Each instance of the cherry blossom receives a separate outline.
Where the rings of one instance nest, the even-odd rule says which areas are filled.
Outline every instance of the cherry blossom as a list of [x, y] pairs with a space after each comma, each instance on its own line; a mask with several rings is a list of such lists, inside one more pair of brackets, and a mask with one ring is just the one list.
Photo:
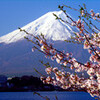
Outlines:
[[[35, 38], [32, 40], [25, 38], [27, 39], [36, 45], [38, 45], [34, 48], [46, 55], [46, 57], [51, 58], [51, 60], [55, 61], [59, 64], [64, 66], [65, 67], [69, 66], [70, 69], [73, 70], [74, 73], [67, 72], [67, 71], [63, 69], [64, 70], [59, 69], [56, 65], [56, 67], [47, 66], [45, 70], [48, 76], [43, 77], [42, 75], [41, 77], [41, 81], [42, 79], [43, 83], [52, 84], [60, 87], [67, 90], [69, 88], [77, 89], [77, 90], [81, 88], [88, 92], [92, 97], [96, 97], [100, 98], [100, 32], [99, 28], [95, 27], [97, 26], [93, 24], [91, 20], [96, 21], [99, 23], [100, 18], [100, 14], [99, 13], [95, 13], [92, 9], [89, 14], [85, 7], [81, 7], [80, 11], [76, 9], [69, 7], [67, 8], [73, 9], [71, 10], [79, 11], [81, 15], [77, 21], [76, 19], [76, 21], [69, 16], [63, 8], [68, 6], [63, 5], [65, 6], [59, 6], [60, 10], [62, 10], [66, 16], [66, 17], [70, 19], [71, 22], [64, 21], [63, 19], [56, 16], [58, 18], [55, 18], [62, 21], [65, 23], [69, 24], [74, 27], [78, 28], [78, 31], [76, 32], [72, 32], [76, 35], [73, 37], [74, 41], [75, 42], [82, 43], [83, 45], [83, 49], [86, 49], [90, 55], [90, 57], [87, 62], [83, 63], [77, 60], [72, 54], [72, 53], [60, 51], [53, 47], [53, 45], [49, 44], [43, 36], [33, 36]], [[83, 74], [85, 72], [86, 72], [88, 76], [86, 79]], [[32, 36], [31, 34], [28, 33], [24, 30], [20, 29], [20, 31], [23, 31]], [[92, 31], [88, 31], [85, 26], [90, 27], [88, 28]], [[54, 77], [49, 76], [51, 75], [49, 74], [54, 73]], [[82, 74], [82, 77], [77, 74], [80, 73]], [[34, 51], [34, 49], [31, 50]], [[83, 20], [81, 19], [84, 18]], [[39, 42], [36, 42], [37, 41]]]

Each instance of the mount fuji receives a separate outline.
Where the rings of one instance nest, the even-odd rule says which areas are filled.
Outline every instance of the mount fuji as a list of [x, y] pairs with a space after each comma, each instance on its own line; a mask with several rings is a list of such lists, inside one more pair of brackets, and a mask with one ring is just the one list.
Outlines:
[[[38, 60], [49, 61], [52, 65], [56, 63], [49, 60], [50, 59], [45, 59], [44, 55], [37, 51], [33, 53], [32, 51], [31, 53], [32, 43], [27, 42], [24, 38], [24, 36], [27, 36], [27, 34], [23, 32], [19, 32], [21, 31], [18, 29], [14, 31], [8, 34], [1, 37], [0, 38], [0, 74], [7, 75], [18, 75], [31, 74], [38, 75], [34, 72], [33, 68], [34, 68], [38, 69], [41, 73], [45, 70], [42, 69], [44, 68], [42, 64], [38, 62], [40, 61]], [[29, 33], [36, 35], [40, 35], [42, 33], [45, 37], [47, 40], [51, 40], [53, 41], [55, 45], [54, 46], [59, 49], [62, 50], [64, 50], [63, 49], [73, 53], [75, 57], [84, 62], [87, 60], [88, 56], [87, 57], [87, 52], [83, 50], [81, 45], [65, 43], [63, 40], [70, 39], [73, 34], [73, 31], [78, 29], [76, 29], [69, 25], [64, 23], [59, 20], [55, 20], [55, 15], [54, 17], [53, 13], [67, 21], [70, 22], [70, 21], [62, 11], [55, 11], [53, 12], [49, 12], [36, 20], [30, 23], [23, 27], [21, 28], [24, 29]], [[83, 53], [84, 52], [86, 53]]]
[[[71, 37], [71, 34], [73, 30], [72, 31], [72, 26], [70, 26], [66, 24], [65, 24], [62, 22], [58, 20], [55, 20], [55, 15], [54, 17], [53, 13], [69, 22], [69, 20], [70, 19], [66, 18], [65, 14], [61, 11], [56, 11], [52, 12], [49, 12], [36, 20], [30, 23], [23, 27], [21, 28], [23, 29], [27, 30], [26, 31], [35, 35], [40, 35], [42, 33], [45, 37], [46, 39], [55, 40], [53, 41], [60, 40], [64, 40]], [[19, 41], [19, 40], [23, 40], [26, 35], [24, 32], [19, 32], [21, 31], [17, 29], [17, 30], [14, 31], [8, 34], [1, 37], [0, 38], [0, 43], [5, 43], [7, 44]]]

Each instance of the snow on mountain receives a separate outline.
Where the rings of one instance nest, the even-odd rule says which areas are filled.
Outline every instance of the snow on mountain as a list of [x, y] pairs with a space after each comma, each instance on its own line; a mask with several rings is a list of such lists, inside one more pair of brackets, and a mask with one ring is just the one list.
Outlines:
[[[36, 20], [30, 23], [23, 27], [21, 28], [23, 29], [27, 30], [26, 31], [35, 35], [38, 35], [42, 33], [45, 37], [46, 39], [50, 39], [55, 41], [58, 40], [63, 40], [67, 39], [71, 37], [72, 29], [72, 27], [66, 24], [65, 24], [59, 20], [55, 20], [55, 16], [52, 14], [54, 13], [58, 16], [68, 21], [70, 20], [66, 18], [65, 14], [61, 11], [55, 11], [53, 12], [49, 12]], [[20, 32], [19, 29], [16, 30], [8, 34], [1, 37], [0, 38], [0, 43], [4, 43], [3, 42], [7, 44], [21, 40], [23, 40], [26, 35], [24, 32]]]

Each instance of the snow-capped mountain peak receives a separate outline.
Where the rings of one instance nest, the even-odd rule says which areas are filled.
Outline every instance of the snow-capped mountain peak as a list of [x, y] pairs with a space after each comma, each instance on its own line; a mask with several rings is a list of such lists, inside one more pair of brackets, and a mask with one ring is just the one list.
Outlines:
[[[53, 13], [62, 18], [65, 20], [69, 21], [70, 20], [66, 18], [65, 14], [61, 11], [56, 11], [52, 12], [49, 12], [36, 20], [30, 23], [23, 27], [21, 28], [23, 29], [27, 30], [26, 31], [35, 35], [40, 35], [42, 33], [45, 37], [46, 39], [50, 39], [55, 41], [58, 40], [63, 40], [67, 39], [71, 37], [72, 29], [72, 27], [66, 24], [65, 24], [59, 20], [56, 20], [54, 15], [53, 14]], [[14, 42], [16, 42], [20, 40], [23, 40], [26, 35], [24, 32], [20, 32], [20, 30], [18, 29], [8, 34], [1, 37], [0, 38], [0, 43], [4, 43], [3, 42], [7, 44]]]

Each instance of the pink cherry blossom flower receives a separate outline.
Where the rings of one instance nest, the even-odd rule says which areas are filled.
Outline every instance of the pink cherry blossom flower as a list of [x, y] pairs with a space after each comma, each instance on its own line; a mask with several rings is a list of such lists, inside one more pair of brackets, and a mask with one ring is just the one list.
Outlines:
[[51, 74], [52, 70], [52, 67], [47, 67], [45, 70], [47, 74]]

